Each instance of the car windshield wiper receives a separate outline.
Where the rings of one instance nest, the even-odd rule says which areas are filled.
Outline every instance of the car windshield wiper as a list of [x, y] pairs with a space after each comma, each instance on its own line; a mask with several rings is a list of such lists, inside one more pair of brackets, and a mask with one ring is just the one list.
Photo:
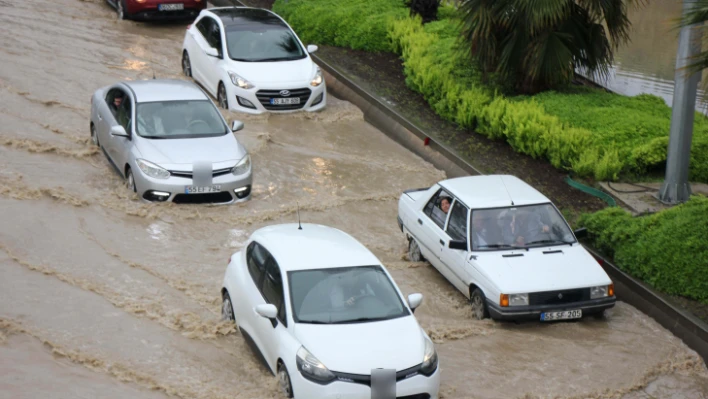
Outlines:
[[333, 323], [328, 321], [316, 320], [298, 320], [299, 323], [312, 324], [335, 324]]
[[522, 248], [524, 247], [515, 246], [507, 244], [489, 244], [487, 245], [481, 245], [477, 246], [478, 249], [487, 248]]
[[170, 137], [162, 136], [141, 136], [141, 137], [149, 139], [167, 139]]
[[277, 58], [270, 58], [256, 59], [251, 61], [254, 62], [267, 62], [280, 61], [284, 61], [297, 60], [303, 58], [301, 57], [279, 57]]
[[561, 240], [552, 240], [546, 239], [544, 240], [539, 240], [530, 242], [525, 245], [529, 246], [527, 245], [542, 244], [567, 244], [571, 245], [574, 243], [572, 242]]
[[390, 316], [387, 316], [383, 317], [362, 317], [354, 319], [332, 322], [332, 324], [347, 324], [363, 322], [378, 321], [389, 320], [387, 319], [393, 318]]

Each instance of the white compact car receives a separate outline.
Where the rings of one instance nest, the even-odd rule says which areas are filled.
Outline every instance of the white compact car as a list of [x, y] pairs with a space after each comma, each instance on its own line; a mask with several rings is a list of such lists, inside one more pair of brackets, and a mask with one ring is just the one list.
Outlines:
[[326, 86], [322, 72], [308, 54], [318, 50], [314, 44], [305, 47], [289, 25], [281, 18], [269, 10], [245, 7], [220, 7], [203, 10], [187, 30], [183, 44], [182, 59], [183, 72], [187, 77], [192, 77], [216, 98], [220, 108], [255, 114], [267, 112], [318, 111], [326, 106]]
[[[254, 232], [247, 242], [245, 249], [232, 255], [224, 277], [222, 293], [222, 316], [228, 320], [235, 320], [246, 340], [277, 377], [285, 396], [306, 399], [319, 398], [368, 399], [372, 397], [372, 378], [374, 387], [382, 385], [395, 386], [396, 397], [425, 398], [438, 398], [440, 374], [435, 346], [412, 314], [422, 301], [422, 294], [410, 294], [406, 301], [387, 270], [369, 250], [351, 236], [335, 228], [312, 224], [285, 224], [262, 228]], [[380, 379], [379, 372], [386, 374]]]
[[615, 305], [614, 284], [599, 264], [575, 238], [586, 233], [585, 228], [573, 232], [561, 214], [548, 198], [518, 178], [506, 175], [464, 177], [445, 180], [430, 187], [405, 191], [399, 199], [398, 225], [409, 241], [409, 258], [414, 261], [427, 260], [460, 291], [469, 298], [476, 317], [480, 319], [490, 316], [494, 319], [539, 319], [543, 321], [580, 318], [590, 314], [602, 316], [605, 310]]

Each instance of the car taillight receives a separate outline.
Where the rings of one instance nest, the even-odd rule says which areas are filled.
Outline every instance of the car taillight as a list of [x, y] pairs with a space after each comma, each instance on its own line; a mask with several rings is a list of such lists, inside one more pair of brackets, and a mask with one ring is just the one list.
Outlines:
[[191, 24], [189, 24], [189, 26], [188, 24], [186, 29], [189, 30], [191, 28]]

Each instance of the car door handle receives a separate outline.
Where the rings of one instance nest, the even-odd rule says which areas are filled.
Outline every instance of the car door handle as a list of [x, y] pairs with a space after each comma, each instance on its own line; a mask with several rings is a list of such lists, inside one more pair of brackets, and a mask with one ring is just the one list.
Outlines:
[[421, 219], [417, 219], [418, 222], [421, 226], [423, 223]]
[[443, 240], [441, 239], [440, 238], [439, 242], [443, 247], [445, 244]]

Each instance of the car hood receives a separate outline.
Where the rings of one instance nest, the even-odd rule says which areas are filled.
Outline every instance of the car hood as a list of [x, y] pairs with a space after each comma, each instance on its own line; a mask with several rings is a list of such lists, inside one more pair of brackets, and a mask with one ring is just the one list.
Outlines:
[[355, 324], [321, 325], [296, 323], [294, 330], [295, 336], [307, 350], [320, 360], [329, 370], [353, 374], [370, 375], [373, 368], [390, 368], [399, 371], [407, 369], [421, 363], [423, 359], [425, 346], [423, 333], [413, 315], [390, 320]]
[[257, 88], [284, 89], [292, 87], [281, 87], [284, 85], [293, 84], [297, 84], [303, 87], [309, 87], [309, 83], [314, 73], [315, 65], [309, 57], [300, 60], [271, 62], [248, 62], [230, 61], [233, 67], [233, 71], [245, 79], [254, 84]]
[[[592, 256], [579, 243], [572, 246], [559, 246], [535, 248], [528, 251], [522, 250], [481, 253], [477, 251], [476, 267], [485, 275], [505, 294], [548, 291], [604, 285], [610, 284], [611, 280], [604, 270]], [[521, 256], [507, 256], [512, 254]]]
[[141, 139], [139, 150], [143, 159], [171, 170], [192, 171], [192, 165], [196, 162], [210, 161], [216, 168], [232, 166], [246, 155], [246, 150], [236, 139], [232, 133], [221, 136], [215, 137], [180, 139]]

